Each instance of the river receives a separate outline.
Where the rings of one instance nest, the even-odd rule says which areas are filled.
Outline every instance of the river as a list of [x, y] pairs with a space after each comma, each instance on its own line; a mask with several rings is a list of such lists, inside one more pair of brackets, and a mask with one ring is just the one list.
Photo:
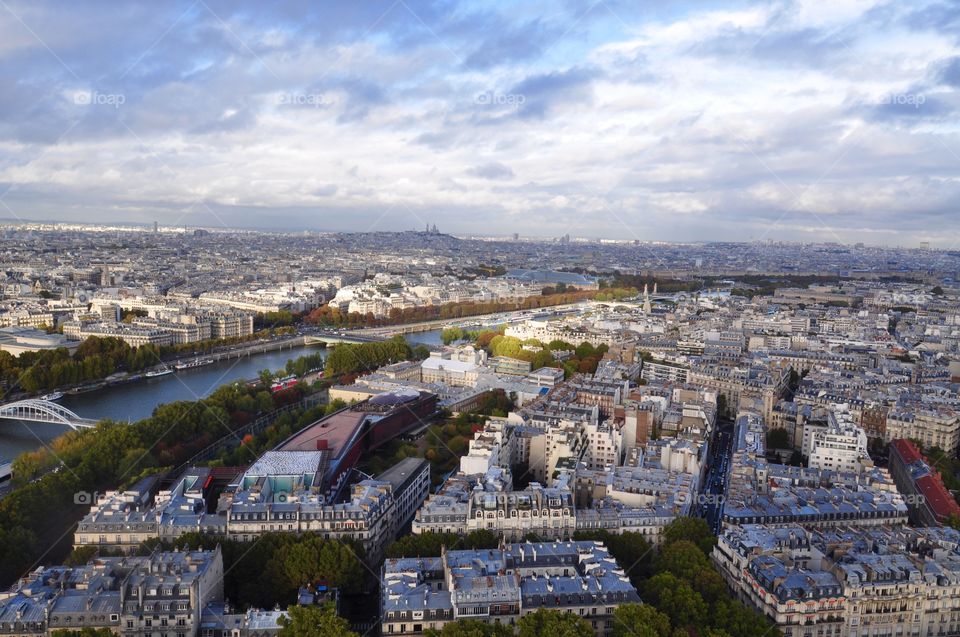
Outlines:
[[434, 330], [408, 333], [404, 334], [405, 340], [412, 345], [421, 344], [432, 346], [442, 346], [441, 329], [436, 329]]
[[[277, 351], [222, 362], [157, 378], [147, 379], [126, 385], [119, 385], [79, 395], [66, 395], [57, 402], [82, 417], [94, 419], [105, 418], [132, 422], [149, 416], [157, 405], [180, 400], [196, 400], [208, 395], [221, 385], [240, 380], [253, 379], [264, 367], [275, 371], [283, 368], [289, 359], [319, 350], [311, 346]], [[14, 458], [21, 453], [39, 448], [70, 429], [66, 427], [54, 424], [0, 419], [0, 461]], [[441, 328], [403, 335], [410, 344], [442, 345]]]
[[[156, 378], [101, 389], [78, 395], [66, 395], [57, 402], [82, 417], [94, 419], [107, 418], [123, 421], [134, 421], [150, 416], [157, 405], [182, 400], [193, 401], [209, 395], [218, 387], [235, 381], [255, 378], [260, 370], [267, 368], [276, 371], [284, 368], [287, 361], [306, 354], [326, 351], [315, 347], [300, 347], [217, 362], [210, 365]], [[68, 427], [54, 424], [0, 419], [0, 460], [12, 459], [21, 453], [37, 449], [67, 431]]]

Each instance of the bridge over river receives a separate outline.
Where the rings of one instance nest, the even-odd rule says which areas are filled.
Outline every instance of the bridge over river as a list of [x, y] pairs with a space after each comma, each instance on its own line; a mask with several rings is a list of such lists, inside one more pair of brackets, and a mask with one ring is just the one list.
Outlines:
[[65, 425], [75, 430], [93, 427], [98, 421], [80, 417], [70, 410], [51, 401], [39, 399], [28, 399], [0, 405], [0, 418], [25, 421], [49, 423]]

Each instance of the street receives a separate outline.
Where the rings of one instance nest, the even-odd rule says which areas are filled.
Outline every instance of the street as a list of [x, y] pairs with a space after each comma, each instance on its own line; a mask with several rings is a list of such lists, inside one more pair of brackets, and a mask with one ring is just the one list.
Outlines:
[[733, 442], [733, 431], [734, 423], [730, 420], [718, 420], [713, 442], [710, 446], [709, 466], [702, 492], [695, 510], [697, 515], [704, 516], [714, 533], [718, 533], [721, 525], [724, 493], [732, 454]]

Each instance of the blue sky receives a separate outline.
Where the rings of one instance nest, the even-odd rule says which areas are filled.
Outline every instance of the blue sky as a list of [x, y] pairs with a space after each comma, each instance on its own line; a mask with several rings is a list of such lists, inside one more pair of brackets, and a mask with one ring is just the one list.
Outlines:
[[648, 240], [766, 239], [957, 247], [960, 158], [957, 111], [960, 106], [960, 3], [867, 0], [673, 3], [632, 2], [474, 2], [394, 0], [351, 2], [272, 2], [229, 0], [154, 2], [0, 0], [0, 218], [363, 231], [419, 228], [430, 222], [451, 233], [587, 236]]

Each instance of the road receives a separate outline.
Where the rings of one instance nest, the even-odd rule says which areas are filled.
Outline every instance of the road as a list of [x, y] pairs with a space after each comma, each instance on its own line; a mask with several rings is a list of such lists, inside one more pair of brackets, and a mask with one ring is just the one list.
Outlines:
[[504, 323], [515, 322], [541, 314], [564, 313], [577, 309], [589, 307], [590, 301], [580, 301], [574, 303], [521, 310], [513, 310], [466, 317], [430, 320], [421, 322], [352, 330], [346, 330], [346, 335], [356, 335], [388, 337], [397, 334], [416, 332], [454, 326], [475, 326], [485, 323]]
[[701, 497], [699, 499], [696, 513], [706, 519], [714, 533], [718, 533], [720, 529], [724, 495], [728, 477], [733, 448], [733, 421], [725, 420], [720, 420], [717, 425], [713, 440], [710, 448], [709, 467]]

